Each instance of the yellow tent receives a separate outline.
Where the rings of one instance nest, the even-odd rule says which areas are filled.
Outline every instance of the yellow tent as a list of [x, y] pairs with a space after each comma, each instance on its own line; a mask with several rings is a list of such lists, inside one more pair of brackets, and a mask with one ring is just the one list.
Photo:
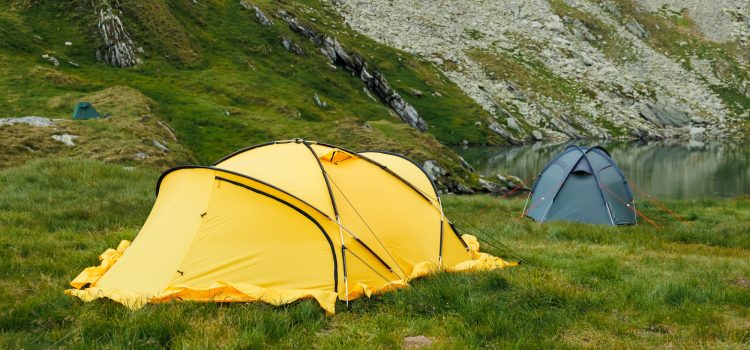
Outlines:
[[479, 251], [479, 244], [474, 236], [460, 236], [445, 216], [435, 186], [420, 167], [404, 157], [384, 152], [354, 152], [335, 146], [296, 139], [258, 145], [235, 152], [209, 167], [188, 166], [169, 169], [158, 179], [156, 204], [134, 242], [123, 241], [117, 249], [109, 249], [99, 257], [102, 265], [85, 269], [70, 283], [74, 288], [65, 292], [86, 301], [107, 297], [136, 310], [147, 303], [181, 300], [226, 302], [259, 301], [280, 305], [304, 298], [315, 298], [329, 314], [334, 314], [336, 300], [349, 300], [407, 286], [408, 281], [437, 270], [485, 270], [515, 265]]

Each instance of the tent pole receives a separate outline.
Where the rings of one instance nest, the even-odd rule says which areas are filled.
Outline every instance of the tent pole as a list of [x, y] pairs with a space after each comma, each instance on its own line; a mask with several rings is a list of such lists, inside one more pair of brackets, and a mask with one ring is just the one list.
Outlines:
[[523, 209], [523, 213], [527, 212], [526, 211], [527, 206], [530, 198], [533, 192], [531, 191], [529, 191], [529, 193], [525, 201], [524, 207]]
[[444, 226], [444, 213], [443, 211], [441, 199], [438, 197], [437, 199], [440, 211], [440, 230], [439, 249], [438, 266], [438, 270], [441, 271], [443, 270], [442, 256], [443, 254]]
[[349, 295], [348, 282], [348, 278], [346, 260], [346, 248], [343, 244], [341, 250], [342, 254], [343, 272], [344, 277], [345, 291], [346, 297], [345, 301], [348, 308], [349, 306]]

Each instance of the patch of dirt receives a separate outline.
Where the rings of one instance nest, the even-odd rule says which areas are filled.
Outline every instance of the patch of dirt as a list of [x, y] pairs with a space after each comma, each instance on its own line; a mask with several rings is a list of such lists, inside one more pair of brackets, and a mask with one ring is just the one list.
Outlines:
[[644, 330], [654, 333], [667, 334], [671, 334], [674, 332], [674, 328], [670, 326], [662, 324], [653, 324], [649, 326]]
[[403, 341], [404, 348], [409, 349], [413, 349], [420, 348], [432, 345], [434, 343], [434, 339], [432, 338], [420, 335], [421, 336], [415, 336], [405, 337]]
[[746, 277], [736, 277], [731, 280], [731, 283], [740, 287], [744, 289], [750, 289], [750, 278]]

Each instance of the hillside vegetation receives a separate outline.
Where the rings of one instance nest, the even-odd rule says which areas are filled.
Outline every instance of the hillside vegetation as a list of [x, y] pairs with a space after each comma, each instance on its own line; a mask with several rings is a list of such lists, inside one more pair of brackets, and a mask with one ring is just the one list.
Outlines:
[[[460, 158], [442, 144], [502, 144], [508, 141], [485, 128], [479, 128], [490, 116], [436, 69], [410, 55], [375, 42], [346, 28], [336, 13], [316, 1], [275, 2], [254, 1], [275, 24], [263, 27], [252, 10], [245, 9], [239, 1], [139, 0], [102, 1], [114, 7], [135, 46], [135, 54], [142, 63], [123, 69], [97, 61], [97, 53], [103, 46], [95, 9], [85, 1], [0, 1], [0, 81], [0, 117], [40, 116], [53, 119], [69, 119], [76, 101], [92, 101], [99, 112], [111, 115], [110, 120], [58, 121], [52, 128], [36, 128], [18, 124], [0, 127], [3, 148], [10, 149], [1, 156], [0, 167], [50, 155], [76, 155], [131, 165], [146, 164], [165, 166], [188, 163], [208, 164], [237, 149], [274, 139], [303, 138], [333, 143], [356, 150], [383, 149], [404, 153], [422, 163], [432, 158], [448, 170], [457, 183], [475, 185], [475, 175], [461, 165]], [[292, 31], [287, 24], [273, 15], [281, 8], [297, 16], [305, 25], [338, 39], [344, 49], [365, 59], [370, 71], [380, 71], [394, 90], [415, 108], [430, 127], [425, 134], [402, 122], [358, 77], [331, 62], [310, 40]], [[79, 136], [71, 148], [51, 139], [51, 134]], [[286, 50], [282, 42], [287, 38], [305, 53], [301, 56]], [[164, 152], [154, 141], [169, 149]], [[324, 105], [315, 103], [315, 95]]]
[[179, 302], [151, 305], [134, 312], [106, 299], [86, 304], [62, 293], [68, 282], [84, 268], [96, 264], [98, 254], [124, 239], [134, 239], [154, 200], [154, 185], [159, 174], [152, 170], [128, 170], [101, 162], [66, 159], [33, 161], [22, 167], [0, 171], [0, 281], [0, 348], [160, 348], [167, 347], [190, 348], [398, 348], [407, 336], [426, 335], [436, 348], [747, 348], [750, 338], [750, 199], [669, 201], [665, 204], [684, 218], [681, 222], [644, 201], [639, 208], [663, 228], [646, 225], [619, 228], [563, 223], [538, 224], [518, 217], [524, 202], [485, 196], [446, 196], [446, 213], [455, 223], [482, 238], [484, 251], [524, 262], [518, 267], [484, 273], [438, 274], [413, 282], [410, 288], [353, 302], [349, 310], [342, 303], [337, 314], [328, 318], [314, 301], [304, 301], [281, 307], [255, 303], [226, 304]]

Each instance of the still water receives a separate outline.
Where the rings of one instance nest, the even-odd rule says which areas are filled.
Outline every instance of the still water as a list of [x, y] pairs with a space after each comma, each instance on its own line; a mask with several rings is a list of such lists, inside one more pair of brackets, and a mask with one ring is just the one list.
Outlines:
[[[732, 197], [750, 194], [750, 145], [744, 141], [728, 142], [709, 141], [705, 142], [672, 141], [650, 142], [616, 142], [602, 143], [581, 141], [578, 145], [585, 146], [602, 145], [608, 150], [634, 188], [636, 196], [650, 195], [655, 197], [677, 199], [711, 197]], [[531, 186], [534, 178], [551, 159], [563, 151], [569, 143], [547, 144], [538, 143], [519, 147], [471, 147], [457, 150], [478, 172], [486, 175], [509, 174], [520, 177]]]

